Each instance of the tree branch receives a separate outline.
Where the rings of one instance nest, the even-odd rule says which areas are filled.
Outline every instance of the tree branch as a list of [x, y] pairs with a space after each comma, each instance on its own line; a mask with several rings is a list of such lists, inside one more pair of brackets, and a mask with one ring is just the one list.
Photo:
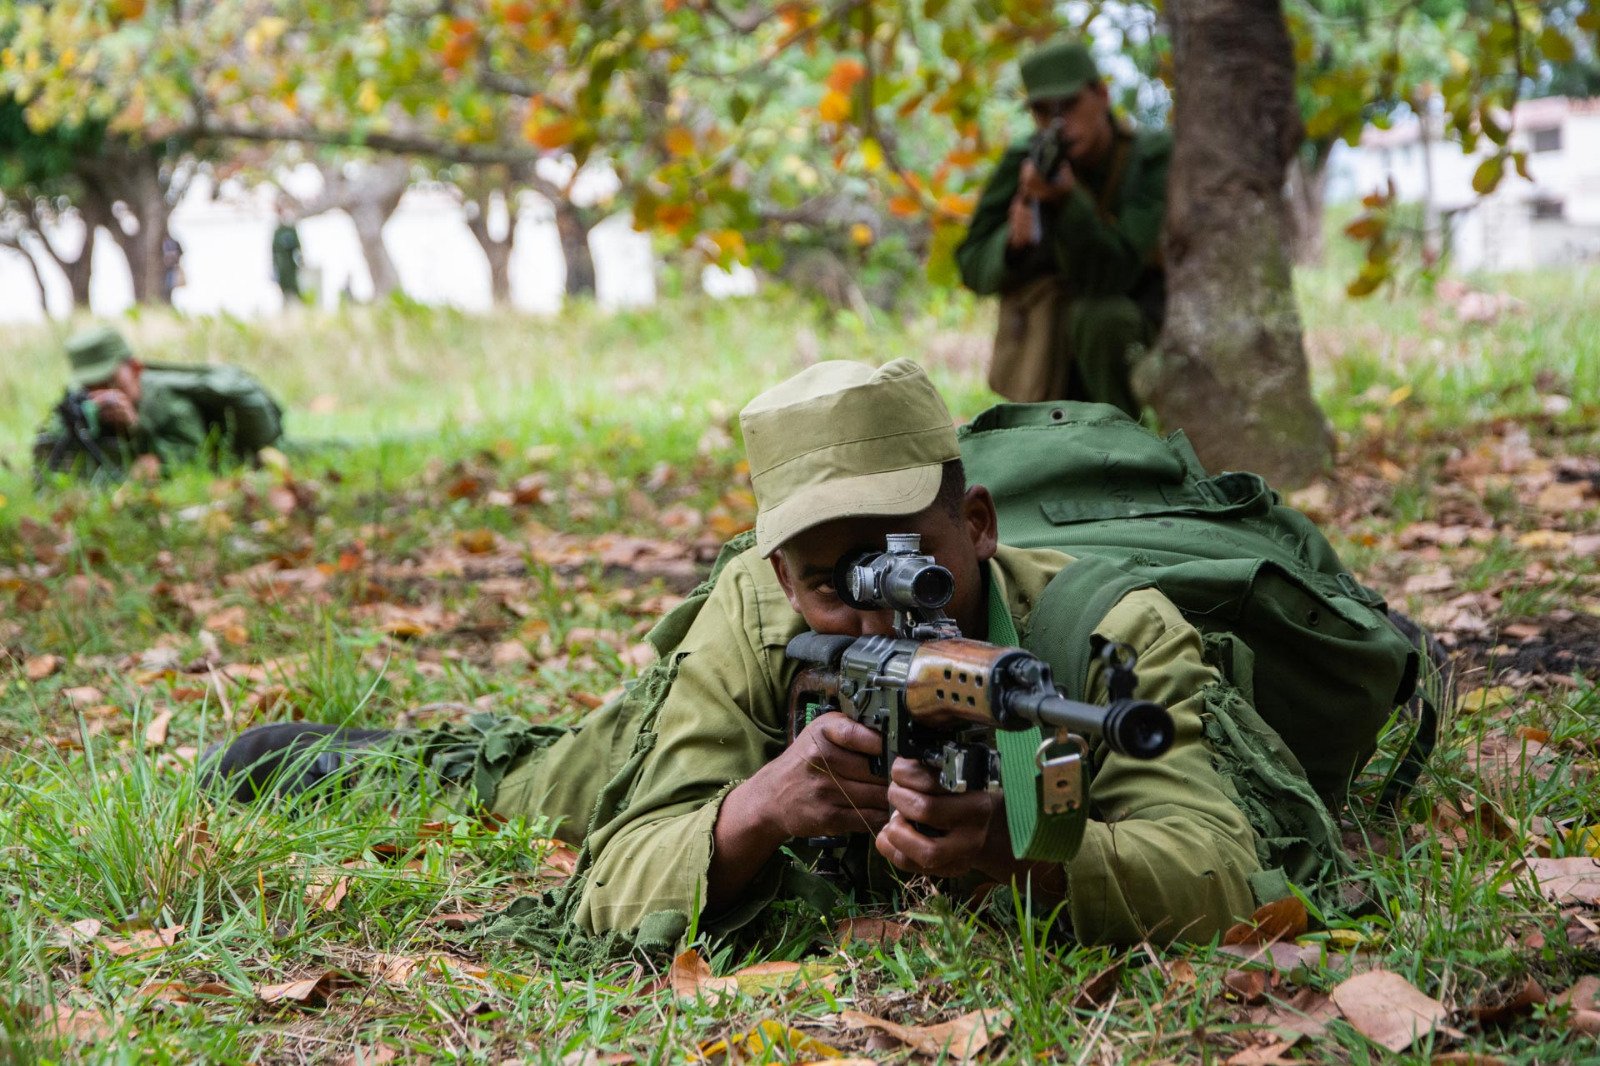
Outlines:
[[534, 148], [504, 147], [484, 147], [454, 144], [420, 135], [333, 129], [251, 126], [223, 122], [202, 118], [186, 131], [189, 135], [211, 139], [270, 143], [275, 142], [328, 145], [338, 147], [360, 147], [402, 155], [422, 155], [448, 162], [469, 164], [514, 163], [534, 163], [541, 155]]

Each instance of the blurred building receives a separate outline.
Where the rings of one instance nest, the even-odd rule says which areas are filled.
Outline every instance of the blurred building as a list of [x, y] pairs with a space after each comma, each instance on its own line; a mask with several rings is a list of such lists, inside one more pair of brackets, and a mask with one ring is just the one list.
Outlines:
[[1422, 204], [1434, 216], [1454, 268], [1460, 271], [1508, 271], [1600, 261], [1600, 100], [1551, 97], [1519, 102], [1511, 118], [1510, 148], [1527, 151], [1528, 181], [1521, 178], [1510, 164], [1497, 190], [1481, 198], [1472, 187], [1473, 174], [1496, 146], [1486, 140], [1471, 154], [1441, 136], [1442, 115], [1430, 115], [1428, 137], [1415, 114], [1400, 118], [1387, 130], [1368, 126], [1358, 147], [1338, 153], [1328, 199], [1359, 197], [1393, 183], [1399, 201]]

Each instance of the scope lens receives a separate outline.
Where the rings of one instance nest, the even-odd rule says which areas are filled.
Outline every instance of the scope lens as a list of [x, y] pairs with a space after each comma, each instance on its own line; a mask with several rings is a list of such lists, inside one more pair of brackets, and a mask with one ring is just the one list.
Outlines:
[[929, 566], [924, 568], [913, 578], [911, 591], [914, 601], [923, 608], [930, 609], [942, 607], [951, 600], [954, 590], [954, 579], [949, 570], [939, 566]]

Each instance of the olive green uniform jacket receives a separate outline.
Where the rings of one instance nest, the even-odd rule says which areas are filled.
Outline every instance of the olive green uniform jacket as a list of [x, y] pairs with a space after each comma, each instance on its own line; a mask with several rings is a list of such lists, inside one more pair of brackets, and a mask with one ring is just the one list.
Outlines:
[[[577, 730], [527, 759], [500, 779], [491, 804], [497, 814], [563, 818], [558, 836], [587, 846], [592, 859], [572, 919], [590, 934], [661, 924], [668, 911], [692, 918], [704, 898], [719, 805], [730, 790], [779, 754], [787, 741], [787, 691], [798, 667], [783, 656], [787, 642], [807, 627], [790, 606], [768, 563], [749, 550], [729, 563], [676, 651], [676, 672], [648, 736], [626, 700], [599, 710]], [[1202, 736], [1202, 689], [1220, 679], [1202, 660], [1200, 636], [1157, 591], [1132, 592], [1110, 612], [1096, 632], [1131, 646], [1138, 656], [1139, 696], [1168, 704], [1177, 727], [1172, 751], [1152, 762], [1108, 754], [1091, 784], [1093, 815], [1080, 852], [1068, 865], [1068, 913], [1076, 937], [1087, 942], [1206, 940], [1255, 907], [1248, 877], [1259, 869], [1254, 834]], [[1032, 606], [1069, 557], [1052, 550], [1001, 547], [989, 568], [991, 597], [1002, 597], [1020, 637], [1026, 638]], [[779, 854], [752, 884], [740, 906], [699, 921], [703, 931], [727, 933], [756, 917], [781, 891], [789, 858]], [[596, 791], [641, 750], [645, 753], [618, 814], [590, 825]], [[1104, 702], [1108, 693], [1099, 663], [1092, 667], [1085, 698]]]
[[1011, 144], [985, 186], [965, 238], [955, 254], [964, 284], [977, 294], [1003, 297], [990, 385], [1013, 402], [1073, 399], [1112, 403], [1137, 418], [1140, 411], [1128, 385], [1128, 349], [1153, 343], [1164, 307], [1164, 279], [1159, 263], [1159, 240], [1165, 212], [1171, 137], [1166, 131], [1119, 131], [1107, 163], [1099, 171], [1078, 171], [1075, 187], [1060, 202], [1040, 207], [1041, 243], [1016, 253], [1008, 248], [1008, 217], [1030, 142]]

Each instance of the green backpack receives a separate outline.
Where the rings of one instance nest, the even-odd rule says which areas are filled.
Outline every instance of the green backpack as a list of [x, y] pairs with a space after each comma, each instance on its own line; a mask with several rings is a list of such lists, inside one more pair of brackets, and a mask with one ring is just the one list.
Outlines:
[[197, 408], [208, 432], [227, 444], [238, 458], [250, 459], [259, 450], [276, 442], [282, 436], [282, 409], [255, 376], [240, 368], [226, 364], [194, 365], [149, 362], [145, 364], [146, 370], [168, 377]]
[[[1353, 578], [1315, 525], [1250, 472], [1207, 475], [1181, 430], [1163, 439], [1109, 405], [1073, 402], [994, 406], [961, 429], [961, 449], [969, 481], [988, 487], [997, 504], [1001, 541], [1017, 547], [1051, 547], [1077, 557], [1051, 584], [1037, 609], [1050, 623], [1080, 626], [1083, 639], [1058, 642], [1081, 650], [1082, 662], [1053, 663], [1056, 679], [1070, 690], [1084, 681], [1093, 630], [1117, 599], [1136, 588], [1153, 586], [1170, 599], [1205, 638], [1208, 656], [1297, 757], [1315, 791], [1333, 811], [1343, 805], [1352, 778], [1374, 754], [1378, 732], [1417, 688], [1419, 649], [1390, 622], [1382, 596]], [[1414, 780], [1429, 745], [1419, 729], [1419, 742], [1391, 782], [1390, 803]]]

